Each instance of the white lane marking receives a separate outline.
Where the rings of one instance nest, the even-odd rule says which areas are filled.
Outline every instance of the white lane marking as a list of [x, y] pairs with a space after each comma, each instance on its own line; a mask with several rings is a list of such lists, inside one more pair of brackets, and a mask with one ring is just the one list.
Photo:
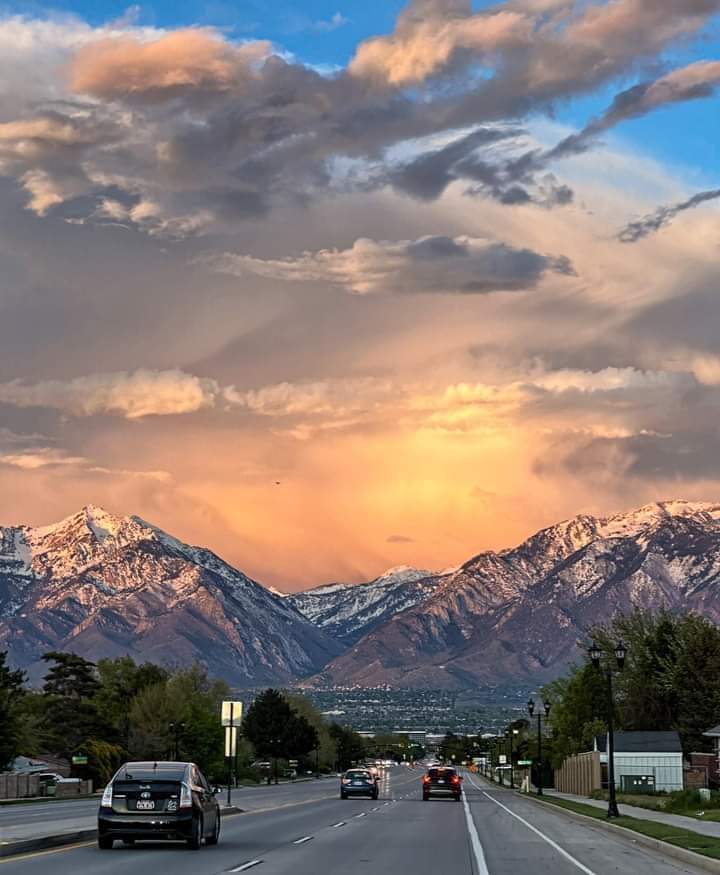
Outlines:
[[483, 849], [470, 809], [465, 793], [463, 791], [462, 798], [466, 821], [472, 848], [478, 871], [478, 875], [490, 875], [485, 858]]
[[[536, 834], [557, 851], [562, 856], [586, 875], [597, 875], [594, 872], [583, 864], [550, 838], [529, 822], [483, 790], [483, 794], [489, 799]], [[477, 789], [481, 789], [476, 785], [475, 785], [471, 778], [471, 782]]]
[[335, 824], [330, 828], [334, 828], [333, 829], [339, 828], [347, 824], [345, 823], [347, 822], [343, 821]]
[[365, 817], [367, 816], [367, 812], [361, 812], [363, 813], [356, 814], [355, 817], [358, 818]]
[[242, 872], [246, 871], [262, 863], [262, 860], [253, 860], [234, 868], [227, 871], [232, 872], [230, 873]]
[[313, 839], [313, 836], [305, 836], [303, 837], [298, 839], [294, 841], [293, 842], [294, 845], [299, 845], [307, 842]]

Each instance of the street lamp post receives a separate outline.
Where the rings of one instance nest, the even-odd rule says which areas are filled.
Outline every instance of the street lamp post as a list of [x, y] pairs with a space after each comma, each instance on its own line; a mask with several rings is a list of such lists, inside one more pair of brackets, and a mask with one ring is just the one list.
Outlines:
[[169, 727], [174, 737], [174, 753], [175, 761], [179, 761], [180, 756], [179, 751], [179, 739], [186, 726], [185, 722], [170, 722]]
[[510, 727], [508, 728], [509, 746], [510, 781], [510, 788], [515, 789], [514, 781], [513, 752], [513, 735], [518, 735], [520, 730]]
[[614, 665], [611, 656], [603, 659], [604, 653], [594, 640], [588, 653], [594, 667], [599, 671], [604, 671], [607, 682], [608, 734], [608, 784], [609, 796], [607, 818], [614, 818], [620, 817], [616, 796], [614, 761], [614, 711], [613, 688], [613, 675], [623, 670], [627, 652], [627, 648], [622, 641], [618, 641], [614, 649]]
[[[537, 726], [538, 750], [537, 773], [537, 795], [543, 795], [542, 778], [542, 711], [538, 709], [537, 716]], [[535, 701], [531, 698], [527, 704], [529, 714], [532, 718], [535, 708]], [[543, 702], [543, 708], [546, 719], [548, 718], [551, 707], [550, 702]]]

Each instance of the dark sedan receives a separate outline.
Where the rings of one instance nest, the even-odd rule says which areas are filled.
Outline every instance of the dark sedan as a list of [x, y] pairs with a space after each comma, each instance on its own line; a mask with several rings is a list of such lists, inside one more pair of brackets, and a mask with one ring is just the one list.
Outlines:
[[352, 769], [345, 772], [341, 780], [341, 789], [340, 794], [342, 799], [346, 799], [352, 796], [368, 796], [373, 799], [377, 799], [379, 794], [378, 786], [375, 778], [369, 770], [363, 769]]
[[452, 796], [456, 801], [460, 801], [462, 790], [462, 779], [458, 774], [454, 768], [446, 767], [430, 767], [423, 778], [423, 800], [429, 801], [432, 796]]
[[116, 838], [132, 845], [137, 840], [184, 840], [190, 849], [198, 850], [204, 840], [209, 845], [217, 844], [220, 832], [220, 807], [207, 781], [195, 764], [181, 762], [131, 762], [122, 766], [104, 790], [98, 817], [98, 844], [101, 849], [111, 849]]

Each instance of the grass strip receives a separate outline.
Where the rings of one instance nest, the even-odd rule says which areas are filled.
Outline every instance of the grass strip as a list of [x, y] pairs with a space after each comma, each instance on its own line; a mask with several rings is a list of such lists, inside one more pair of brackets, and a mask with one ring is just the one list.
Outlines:
[[[611, 819], [612, 825], [617, 825], [651, 838], [662, 841], [711, 858], [720, 860], [720, 838], [704, 835], [675, 826], [626, 816]], [[543, 801], [564, 809], [599, 820], [607, 821], [606, 811], [597, 807], [549, 796], [544, 796]]]

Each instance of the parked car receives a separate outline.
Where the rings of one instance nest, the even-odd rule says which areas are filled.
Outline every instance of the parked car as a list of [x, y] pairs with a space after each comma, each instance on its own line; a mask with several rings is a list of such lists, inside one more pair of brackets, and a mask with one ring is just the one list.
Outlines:
[[182, 762], [129, 762], [121, 767], [104, 790], [98, 816], [98, 844], [101, 849], [111, 849], [116, 838], [132, 845], [136, 840], [152, 839], [184, 840], [190, 849], [198, 850], [204, 840], [209, 845], [217, 845], [221, 825], [220, 806], [206, 779], [195, 764]]
[[379, 794], [377, 782], [374, 777], [368, 770], [364, 769], [351, 769], [345, 772], [341, 780], [341, 788], [340, 793], [341, 799], [346, 799], [352, 796], [368, 796], [373, 799], [377, 799]]
[[427, 771], [423, 778], [423, 801], [429, 801], [432, 796], [452, 796], [456, 801], [460, 801], [462, 790], [462, 779], [454, 768], [446, 767], [431, 767]]

